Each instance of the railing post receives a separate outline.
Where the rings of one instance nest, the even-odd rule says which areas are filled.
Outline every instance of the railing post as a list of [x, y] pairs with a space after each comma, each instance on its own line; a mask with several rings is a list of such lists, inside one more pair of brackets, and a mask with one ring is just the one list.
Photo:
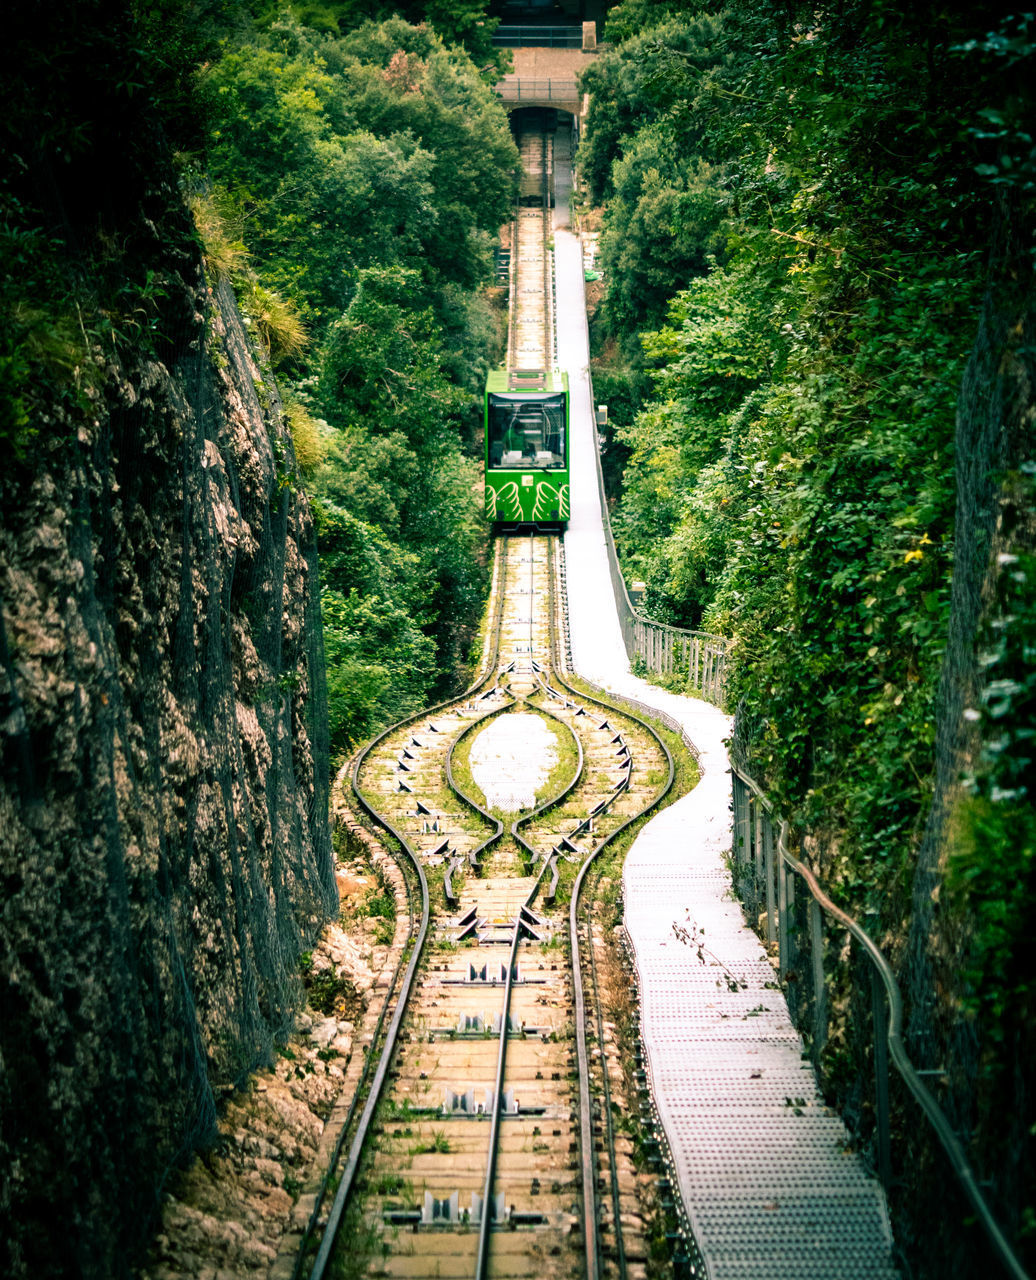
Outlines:
[[[785, 969], [795, 969], [798, 955], [798, 945], [793, 926], [795, 921], [795, 874], [782, 857], [779, 863], [783, 873], [784, 906], [783, 911], [787, 913], [787, 921], [784, 934], [784, 947], [786, 956]], [[780, 846], [786, 847], [787, 824], [783, 823], [781, 831]]]
[[754, 898], [753, 909], [754, 915], [758, 915], [760, 891], [763, 873], [762, 822], [763, 806], [757, 797], [753, 796], [752, 800], [753, 816], [753, 842], [754, 864], [753, 893]]
[[744, 871], [748, 857], [748, 787], [735, 771], [732, 775], [732, 791], [734, 803], [734, 817], [733, 834], [734, 838], [733, 859], [737, 881], [735, 888], [740, 894]]
[[751, 870], [751, 824], [752, 818], [751, 809], [752, 795], [746, 783], [742, 789], [741, 832], [741, 852], [740, 857], [743, 876]]
[[826, 1044], [827, 1028], [827, 999], [823, 951], [824, 944], [821, 909], [819, 903], [811, 896], [809, 902], [810, 942], [813, 975], [814, 997], [814, 1048], [815, 1062], [819, 1065], [820, 1056]]
[[763, 840], [767, 922], [767, 943], [772, 944], [777, 941], [775, 891], [775, 878], [773, 828], [768, 814], [763, 814], [761, 824]]
[[731, 792], [732, 814], [731, 847], [730, 851], [732, 872], [735, 892], [737, 888], [739, 854], [738, 850], [739, 842], [740, 803], [738, 774], [731, 770]]
[[752, 838], [753, 834], [753, 794], [746, 784], [744, 795], [743, 821], [742, 866], [741, 891], [749, 914], [754, 910], [754, 880]]
[[870, 965], [872, 998], [877, 1125], [878, 1159], [879, 1176], [884, 1187], [889, 1190], [891, 1184], [890, 1113], [888, 1063], [887, 1020], [884, 988], [877, 969]]
[[787, 868], [780, 853], [787, 824], [782, 824], [776, 852], [778, 933], [779, 976], [783, 980], [790, 965], [790, 958], [788, 954], [790, 933], [788, 925], [788, 887]]

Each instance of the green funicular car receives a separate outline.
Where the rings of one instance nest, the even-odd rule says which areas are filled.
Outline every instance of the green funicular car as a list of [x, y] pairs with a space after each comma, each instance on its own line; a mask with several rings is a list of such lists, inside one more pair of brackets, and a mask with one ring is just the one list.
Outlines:
[[528, 525], [554, 529], [563, 528], [570, 515], [569, 482], [569, 399], [567, 374], [557, 371], [500, 371], [492, 372], [487, 379], [485, 402], [485, 495], [487, 515], [495, 525]]

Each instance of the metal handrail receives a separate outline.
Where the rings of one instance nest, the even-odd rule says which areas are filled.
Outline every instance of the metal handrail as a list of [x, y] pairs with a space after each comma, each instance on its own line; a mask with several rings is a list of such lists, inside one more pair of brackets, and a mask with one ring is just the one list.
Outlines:
[[[790, 852], [787, 846], [788, 822], [781, 822], [776, 846], [777, 858], [804, 881], [815, 903], [844, 927], [857, 940], [873, 966], [875, 979], [879, 981], [888, 1003], [888, 1016], [882, 1043], [904, 1083], [933, 1128], [953, 1172], [988, 1239], [997, 1260], [1014, 1280], [1031, 1280], [1003, 1232], [981, 1190], [971, 1164], [949, 1120], [911, 1062], [903, 1041], [903, 998], [893, 971], [885, 955], [859, 923], [833, 902], [823, 890], [813, 870]], [[875, 1067], [878, 1098], [878, 1135], [882, 1180], [887, 1186], [890, 1180], [889, 1156], [890, 1130], [886, 1055], [875, 1051]], [[745, 769], [734, 766], [731, 771], [756, 798], [773, 827], [776, 821], [771, 803]], [[767, 895], [769, 931], [773, 941], [773, 908], [772, 875], [767, 867]], [[880, 1040], [880, 1001], [874, 998], [875, 1048]], [[777, 939], [781, 952], [781, 967], [783, 972], [787, 930], [782, 923]], [[823, 981], [822, 965], [818, 976]], [[787, 897], [781, 893], [782, 905]]]
[[583, 31], [581, 25], [552, 26], [525, 24], [499, 25], [493, 33], [492, 42], [497, 47], [542, 47], [583, 48]]
[[540, 102], [544, 100], [571, 103], [579, 98], [578, 82], [573, 78], [556, 78], [537, 80], [514, 76], [505, 78], [498, 83], [496, 91], [500, 98], [507, 101], [519, 101], [526, 100]]

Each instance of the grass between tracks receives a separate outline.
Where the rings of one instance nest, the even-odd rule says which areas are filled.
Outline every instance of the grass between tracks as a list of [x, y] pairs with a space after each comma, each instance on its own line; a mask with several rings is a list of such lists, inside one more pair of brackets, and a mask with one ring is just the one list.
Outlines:
[[[535, 808], [560, 793], [573, 778], [578, 762], [578, 751], [570, 730], [556, 720], [541, 713], [534, 703], [521, 702], [511, 711], [502, 714], [524, 713], [540, 715], [553, 737], [556, 759], [547, 777], [538, 789], [535, 796]], [[455, 750], [452, 759], [452, 768], [455, 781], [462, 791], [509, 826], [520, 814], [516, 811], [499, 810], [489, 806], [485, 793], [477, 784], [471, 771], [470, 754], [480, 730], [474, 728]]]

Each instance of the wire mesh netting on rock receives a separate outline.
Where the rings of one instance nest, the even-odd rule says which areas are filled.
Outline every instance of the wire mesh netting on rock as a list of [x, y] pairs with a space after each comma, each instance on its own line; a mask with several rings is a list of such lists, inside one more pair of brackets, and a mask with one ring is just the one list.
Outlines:
[[298, 956], [337, 905], [327, 821], [328, 747], [316, 560], [308, 505], [296, 487], [291, 440], [272, 389], [262, 381], [228, 288], [207, 294], [189, 245], [183, 252], [169, 355], [111, 358], [91, 413], [59, 404], [34, 457], [4, 471], [2, 481], [0, 675], [0, 868], [3, 878], [0, 1006], [0, 1202], [3, 1222], [0, 1268], [5, 1275], [130, 1275], [169, 1170], [212, 1132], [216, 1098], [271, 1055], [299, 1000]]

